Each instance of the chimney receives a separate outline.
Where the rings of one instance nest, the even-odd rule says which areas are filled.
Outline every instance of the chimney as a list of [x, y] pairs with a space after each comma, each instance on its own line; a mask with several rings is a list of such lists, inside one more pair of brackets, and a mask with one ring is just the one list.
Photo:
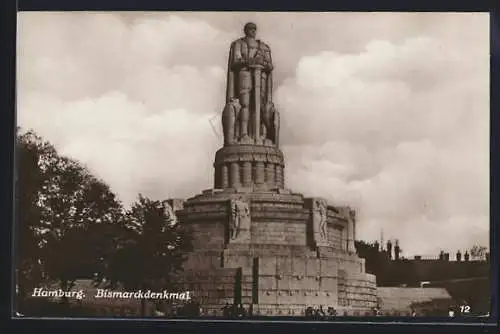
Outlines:
[[400, 250], [399, 243], [397, 239], [395, 242], [394, 253], [394, 257], [396, 261], [399, 260]]

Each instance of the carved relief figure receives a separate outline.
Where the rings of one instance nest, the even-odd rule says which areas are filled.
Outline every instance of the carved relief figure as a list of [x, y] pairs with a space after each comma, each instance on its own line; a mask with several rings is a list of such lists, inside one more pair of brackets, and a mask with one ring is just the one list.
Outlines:
[[317, 244], [325, 245], [328, 241], [327, 220], [327, 204], [325, 200], [321, 199], [314, 199], [313, 204], [313, 224], [315, 239]]
[[[266, 132], [269, 133], [269, 126], [267, 126], [260, 115], [264, 113], [268, 103], [272, 102], [272, 74], [273, 66], [270, 47], [267, 44], [256, 38], [256, 32], [257, 28], [254, 23], [247, 23], [244, 27], [245, 36], [232, 42], [229, 55], [226, 100], [227, 104], [234, 98], [238, 98], [241, 105], [239, 121], [239, 139], [244, 142], [254, 137], [256, 133], [260, 132], [262, 126], [266, 126]], [[259, 124], [252, 124], [251, 119], [260, 119]], [[259, 117], [254, 117], [257, 112]]]
[[320, 217], [319, 228], [320, 235], [322, 239], [327, 240], [327, 208], [326, 203], [322, 202], [323, 201], [318, 201], [318, 205], [319, 213]]
[[222, 116], [222, 122], [224, 137], [224, 145], [229, 145], [234, 144], [237, 140], [239, 136], [239, 130], [238, 121], [239, 115], [241, 108], [238, 98], [232, 98], [226, 105], [223, 111]]
[[241, 200], [231, 200], [230, 204], [231, 206], [230, 234], [230, 238], [233, 240], [237, 239], [239, 235], [241, 230], [249, 227], [250, 219], [250, 214], [249, 203], [245, 202]]

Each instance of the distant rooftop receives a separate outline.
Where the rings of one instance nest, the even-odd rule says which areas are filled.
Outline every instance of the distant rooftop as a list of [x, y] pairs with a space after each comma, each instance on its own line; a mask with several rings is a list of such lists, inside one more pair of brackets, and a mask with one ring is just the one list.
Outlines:
[[429, 302], [435, 300], [452, 300], [451, 296], [445, 288], [422, 288], [400, 287], [377, 287], [377, 294], [381, 301], [381, 310], [405, 310], [410, 309], [412, 304]]

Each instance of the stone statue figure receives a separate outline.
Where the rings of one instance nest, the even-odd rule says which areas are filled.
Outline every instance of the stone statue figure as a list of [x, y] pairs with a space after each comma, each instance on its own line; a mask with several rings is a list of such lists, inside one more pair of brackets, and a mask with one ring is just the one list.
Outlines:
[[319, 245], [326, 245], [328, 242], [327, 217], [327, 204], [325, 200], [320, 198], [315, 198], [313, 201], [313, 226], [316, 244]]
[[169, 225], [173, 225], [177, 223], [177, 217], [175, 213], [173, 208], [168, 202], [164, 201], [163, 204], [164, 208], [164, 212], [168, 220]]
[[238, 120], [241, 107], [238, 98], [232, 98], [226, 105], [223, 111], [222, 116], [222, 122], [224, 137], [224, 145], [230, 145], [236, 143], [239, 136], [239, 131]]
[[232, 42], [230, 49], [228, 65], [226, 99], [227, 104], [234, 98], [238, 98], [241, 105], [239, 120], [239, 139], [241, 143], [259, 143], [267, 139], [276, 138], [275, 130], [269, 130], [277, 112], [272, 105], [272, 76], [273, 66], [270, 47], [259, 39], [256, 39], [256, 32], [257, 28], [254, 23], [247, 23], [244, 27], [245, 36]]
[[265, 106], [263, 113], [263, 123], [261, 129], [262, 137], [269, 140], [277, 146], [279, 146], [279, 114], [276, 109], [273, 102], [269, 101]]
[[322, 239], [326, 240], [327, 238], [327, 210], [326, 203], [325, 203], [318, 201], [318, 207], [320, 218], [319, 227], [319, 231]]
[[249, 223], [250, 215], [249, 204], [241, 200], [231, 200], [231, 215], [230, 234], [230, 238], [233, 240], [237, 239], [240, 231], [243, 228], [248, 227]]

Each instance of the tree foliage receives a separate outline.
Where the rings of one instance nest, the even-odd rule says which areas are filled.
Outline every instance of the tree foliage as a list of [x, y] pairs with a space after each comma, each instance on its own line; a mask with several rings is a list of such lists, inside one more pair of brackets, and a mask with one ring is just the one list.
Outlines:
[[127, 289], [156, 289], [160, 290], [172, 287], [175, 283], [172, 279], [175, 274], [182, 269], [186, 254], [191, 248], [191, 236], [188, 230], [181, 225], [173, 222], [173, 217], [169, 216], [165, 208], [166, 203], [149, 199], [139, 194], [138, 201], [127, 211], [125, 222], [118, 245], [117, 250], [108, 260], [106, 270], [100, 274], [108, 282], [108, 286], [113, 287], [120, 285]]
[[123, 222], [123, 207], [106, 184], [91, 174], [87, 168], [77, 161], [60, 155], [53, 146], [30, 130], [17, 136], [17, 167], [16, 190], [18, 233], [18, 268], [18, 282], [21, 293], [26, 293], [42, 283], [57, 282], [63, 289], [70, 289], [75, 279], [91, 275], [99, 268], [106, 251], [110, 251], [112, 240], [96, 233], [97, 228], [102, 230]]
[[[190, 231], [183, 226], [175, 222], [166, 209], [166, 203], [149, 199], [140, 194], [138, 199], [126, 213], [125, 223], [121, 228], [121, 232], [116, 234], [120, 236], [116, 241], [116, 250], [105, 258], [106, 265], [96, 278], [104, 282], [106, 287], [111, 288], [121, 287], [127, 290], [158, 291], [173, 289], [177, 289], [175, 275], [181, 270], [186, 255], [192, 248]], [[141, 300], [141, 312], [145, 316], [145, 300]]]
[[478, 245], [474, 245], [469, 251], [471, 259], [474, 260], [484, 260], [486, 257], [488, 252], [488, 248], [484, 246]]
[[119, 285], [127, 289], [166, 289], [174, 286], [172, 276], [181, 269], [186, 252], [191, 249], [191, 237], [187, 230], [175, 222], [168, 212], [164, 202], [151, 200], [140, 195], [138, 201], [126, 211], [106, 184], [92, 175], [88, 169], [77, 161], [60, 155], [53, 146], [30, 130], [17, 136], [17, 171], [16, 180], [17, 230], [17, 279], [21, 300], [37, 286], [57, 283], [63, 290], [70, 290], [77, 279], [93, 277], [94, 282], [112, 287]]

